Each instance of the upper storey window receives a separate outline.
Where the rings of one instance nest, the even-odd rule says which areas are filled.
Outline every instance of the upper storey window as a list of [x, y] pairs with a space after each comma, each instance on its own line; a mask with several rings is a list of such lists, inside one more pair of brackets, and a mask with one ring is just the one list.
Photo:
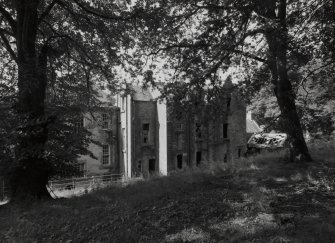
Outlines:
[[148, 144], [149, 142], [149, 130], [150, 128], [149, 123], [144, 123], [142, 126], [143, 142], [143, 144]]
[[109, 127], [109, 119], [108, 114], [104, 113], [102, 115], [102, 128], [104, 129], [108, 129]]

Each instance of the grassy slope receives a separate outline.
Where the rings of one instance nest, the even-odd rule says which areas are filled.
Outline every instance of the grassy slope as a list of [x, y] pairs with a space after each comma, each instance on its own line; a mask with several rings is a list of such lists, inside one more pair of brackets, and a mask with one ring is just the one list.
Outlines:
[[[10, 206], [0, 208], [0, 242], [68, 242], [130, 242], [179, 242], [183, 241], [204, 242], [333, 242], [335, 238], [335, 183], [333, 161], [328, 161], [304, 168], [281, 162], [270, 156], [264, 156], [256, 161], [250, 160], [241, 162], [242, 169], [221, 170], [215, 167], [215, 174], [197, 171], [191, 173], [187, 172], [163, 178], [155, 178], [146, 182], [141, 182], [122, 188], [108, 188], [83, 197], [49, 202], [37, 202], [31, 205], [23, 205], [19, 208]], [[324, 146], [315, 150], [318, 161], [327, 153], [328, 158], [335, 151]]]

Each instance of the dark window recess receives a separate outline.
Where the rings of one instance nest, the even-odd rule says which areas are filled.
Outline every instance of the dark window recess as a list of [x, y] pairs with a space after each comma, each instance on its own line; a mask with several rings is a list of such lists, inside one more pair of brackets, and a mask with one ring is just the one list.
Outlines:
[[229, 110], [231, 103], [231, 98], [229, 98], [231, 97], [227, 98], [227, 107]]
[[178, 154], [177, 157], [177, 167], [178, 169], [182, 169], [183, 160], [183, 156], [180, 154]]
[[196, 154], [196, 165], [199, 166], [201, 162], [202, 158], [202, 152], [198, 151]]
[[143, 130], [145, 131], [149, 131], [149, 123], [145, 123], [144, 125], [143, 123]]
[[201, 124], [199, 123], [194, 124], [196, 125], [195, 134], [196, 132], [196, 137], [197, 139], [201, 139], [202, 137], [201, 128]]
[[142, 171], [142, 162], [143, 161], [139, 160], [137, 165], [137, 169], [140, 171]]
[[143, 131], [143, 143], [145, 144], [149, 143], [149, 125], [150, 124], [146, 123], [145, 124], [144, 123], [142, 127]]
[[155, 170], [155, 159], [149, 159], [149, 172], [154, 172]]
[[227, 163], [228, 157], [227, 159], [227, 154], [225, 154], [224, 157], [224, 163]]
[[242, 152], [241, 148], [238, 148], [238, 158], [242, 157], [241, 156], [241, 152]]
[[228, 124], [223, 124], [223, 138], [227, 138], [228, 136]]
[[108, 129], [109, 127], [108, 114], [104, 113], [102, 115], [102, 128], [104, 129]]

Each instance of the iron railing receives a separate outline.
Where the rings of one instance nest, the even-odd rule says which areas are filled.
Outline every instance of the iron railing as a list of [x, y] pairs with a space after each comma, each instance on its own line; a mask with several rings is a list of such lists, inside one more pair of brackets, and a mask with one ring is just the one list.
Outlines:
[[122, 174], [106, 174], [102, 175], [86, 177], [72, 178], [57, 180], [53, 180], [49, 181], [47, 188], [52, 197], [54, 198], [79, 196], [101, 188], [104, 188], [113, 185], [122, 184], [126, 182], [126, 180]]

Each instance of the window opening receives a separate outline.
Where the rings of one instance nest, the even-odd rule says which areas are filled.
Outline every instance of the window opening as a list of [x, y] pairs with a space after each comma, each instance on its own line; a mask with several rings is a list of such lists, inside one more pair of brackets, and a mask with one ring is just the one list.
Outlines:
[[104, 165], [108, 165], [109, 163], [110, 153], [109, 149], [109, 145], [103, 145], [102, 148], [103, 155], [102, 158], [102, 164]]
[[145, 125], [144, 123], [142, 127], [143, 131], [143, 142], [144, 144], [148, 144], [149, 142], [149, 123], [145, 123]]
[[177, 157], [177, 167], [178, 169], [182, 169], [183, 160], [183, 156], [180, 154], [178, 154]]
[[202, 152], [198, 151], [196, 154], [196, 164], [198, 167], [201, 163], [202, 157]]

